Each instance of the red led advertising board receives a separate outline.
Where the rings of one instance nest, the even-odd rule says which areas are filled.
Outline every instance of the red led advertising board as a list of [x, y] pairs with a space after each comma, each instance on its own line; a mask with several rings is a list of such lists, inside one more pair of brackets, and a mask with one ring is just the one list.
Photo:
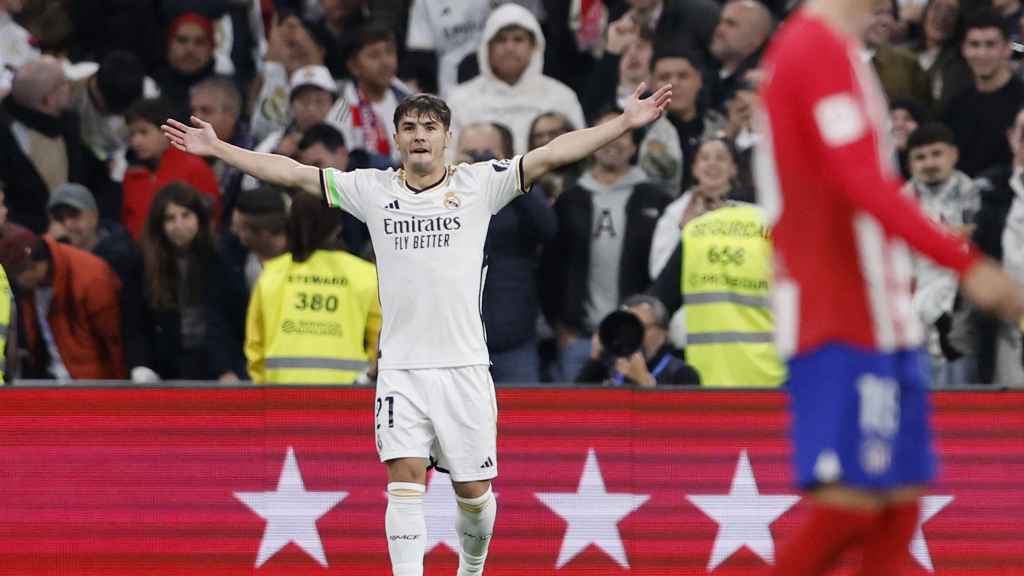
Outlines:
[[[0, 575], [275, 575], [389, 575], [384, 534], [385, 474], [373, 446], [372, 389], [288, 388], [217, 389], [11, 388], [0, 391]], [[778, 392], [632, 392], [625, 389], [499, 389], [498, 519], [486, 569], [487, 575], [760, 575], [772, 564], [779, 545], [807, 513], [807, 505], [791, 484], [785, 395]], [[933, 395], [941, 475], [923, 501], [920, 529], [912, 542], [909, 575], [1024, 575], [1024, 393], [941, 392]], [[455, 574], [454, 497], [446, 475], [430, 473], [425, 504], [428, 529], [426, 575]]]

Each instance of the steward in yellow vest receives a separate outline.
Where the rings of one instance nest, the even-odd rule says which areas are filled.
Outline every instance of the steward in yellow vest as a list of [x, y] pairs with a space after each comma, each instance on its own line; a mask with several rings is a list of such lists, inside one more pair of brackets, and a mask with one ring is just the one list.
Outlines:
[[750, 204], [732, 202], [723, 207], [692, 220], [683, 228], [680, 246], [658, 278], [654, 291], [673, 310], [680, 303], [685, 307], [687, 335], [686, 359], [700, 374], [702, 386], [710, 387], [776, 387], [785, 379], [785, 368], [778, 356], [773, 339], [774, 325], [770, 302], [772, 275], [772, 248], [761, 210]]
[[306, 195], [297, 195], [289, 218], [288, 231], [292, 251], [267, 262], [253, 290], [247, 316], [245, 351], [252, 380], [257, 383], [282, 384], [351, 384], [364, 374], [375, 360], [381, 320], [376, 270], [374, 265], [339, 249], [309, 250], [310, 246], [330, 245], [340, 228], [336, 223], [339, 212], [320, 206], [319, 199]]
[[4, 268], [0, 265], [0, 382], [11, 382], [17, 367], [12, 363], [17, 359], [16, 346], [17, 324], [12, 290]]

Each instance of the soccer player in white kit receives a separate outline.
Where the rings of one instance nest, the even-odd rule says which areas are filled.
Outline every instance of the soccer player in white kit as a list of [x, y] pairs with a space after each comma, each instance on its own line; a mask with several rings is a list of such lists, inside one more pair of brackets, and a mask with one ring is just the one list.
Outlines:
[[192, 116], [193, 128], [170, 118], [162, 128], [172, 145], [191, 153], [216, 157], [262, 180], [321, 195], [329, 206], [344, 209], [368, 225], [377, 261], [383, 321], [375, 402], [376, 446], [388, 476], [385, 526], [394, 576], [422, 576], [426, 530], [423, 507], [427, 468], [432, 465], [450, 475], [458, 504], [456, 528], [460, 539], [458, 576], [482, 575], [497, 509], [490, 481], [497, 476], [497, 410], [481, 309], [486, 270], [485, 242], [490, 217], [550, 170], [579, 160], [626, 133], [657, 120], [671, 99], [671, 87], [665, 86], [647, 98], [641, 98], [647, 86], [641, 85], [615, 120], [562, 135], [546, 145], [508, 160], [448, 165], [445, 159], [451, 141], [449, 108], [442, 99], [424, 93], [406, 99], [395, 111], [396, 143], [401, 153], [403, 169], [340, 171], [304, 165], [284, 156], [249, 151], [220, 141], [209, 123]]

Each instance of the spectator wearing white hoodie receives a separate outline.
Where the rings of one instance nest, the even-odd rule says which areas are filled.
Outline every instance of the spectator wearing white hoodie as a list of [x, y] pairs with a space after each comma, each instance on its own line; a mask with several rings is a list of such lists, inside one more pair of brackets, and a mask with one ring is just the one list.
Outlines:
[[562, 113], [576, 126], [585, 125], [581, 104], [574, 91], [564, 84], [542, 73], [545, 39], [537, 19], [530, 11], [516, 4], [504, 4], [492, 12], [486, 23], [481, 44], [477, 52], [480, 74], [475, 78], [452, 89], [449, 101], [453, 114], [453, 131], [457, 132], [459, 127], [471, 124], [496, 122], [507, 125], [513, 133], [516, 154], [527, 152], [531, 121], [541, 113], [551, 111]]

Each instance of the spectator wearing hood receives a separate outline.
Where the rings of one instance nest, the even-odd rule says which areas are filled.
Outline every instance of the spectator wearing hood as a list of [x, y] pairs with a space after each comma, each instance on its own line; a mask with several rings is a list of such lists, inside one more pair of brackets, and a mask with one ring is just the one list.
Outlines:
[[154, 75], [154, 79], [159, 87], [161, 95], [181, 110], [187, 110], [189, 99], [189, 91], [192, 86], [215, 73], [214, 47], [215, 43], [213, 23], [207, 18], [192, 11], [179, 16], [172, 21], [168, 29], [167, 40], [166, 63]]
[[493, 11], [487, 21], [477, 57], [481, 72], [479, 76], [454, 88], [449, 98], [449, 104], [453, 112], [453, 131], [464, 125], [495, 122], [506, 124], [513, 133], [516, 154], [527, 151], [530, 123], [541, 113], [551, 111], [562, 113], [576, 126], [585, 125], [581, 104], [575, 93], [565, 84], [543, 74], [545, 39], [536, 17], [526, 9], [516, 4], [505, 4]]

